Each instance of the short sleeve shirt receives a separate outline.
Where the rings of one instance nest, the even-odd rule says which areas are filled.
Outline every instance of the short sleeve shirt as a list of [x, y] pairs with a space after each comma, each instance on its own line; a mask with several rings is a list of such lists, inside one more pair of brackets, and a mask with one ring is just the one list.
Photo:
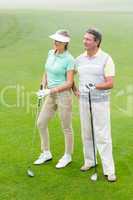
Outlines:
[[48, 54], [48, 56], [47, 60], [45, 64], [45, 67], [47, 75], [48, 88], [52, 88], [63, 84], [67, 79], [67, 72], [70, 70], [74, 70], [74, 59], [72, 55], [67, 51], [61, 54], [56, 54], [54, 50], [50, 50]]

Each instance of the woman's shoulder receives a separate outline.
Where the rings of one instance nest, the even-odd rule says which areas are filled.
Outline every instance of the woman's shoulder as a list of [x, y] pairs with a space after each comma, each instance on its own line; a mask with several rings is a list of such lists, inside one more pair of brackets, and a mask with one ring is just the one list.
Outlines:
[[72, 54], [68, 51], [67, 52], [67, 56], [69, 60], [74, 60], [74, 58]]
[[53, 55], [55, 51], [54, 49], [50, 49], [48, 52], [48, 55]]

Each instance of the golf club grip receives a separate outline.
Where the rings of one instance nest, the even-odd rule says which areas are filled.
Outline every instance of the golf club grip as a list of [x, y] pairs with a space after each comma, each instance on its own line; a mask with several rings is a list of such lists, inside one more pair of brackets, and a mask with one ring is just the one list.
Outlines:
[[43, 84], [40, 85], [40, 90], [44, 89], [43, 88]]
[[90, 90], [89, 86], [86, 84], [86, 86], [85, 84], [86, 88]]

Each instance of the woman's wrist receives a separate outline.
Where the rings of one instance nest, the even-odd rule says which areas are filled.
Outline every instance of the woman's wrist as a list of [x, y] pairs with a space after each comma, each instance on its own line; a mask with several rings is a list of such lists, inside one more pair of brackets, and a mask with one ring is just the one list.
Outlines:
[[58, 88], [52, 88], [51, 90], [51, 94], [58, 93], [58, 91], [59, 93]]

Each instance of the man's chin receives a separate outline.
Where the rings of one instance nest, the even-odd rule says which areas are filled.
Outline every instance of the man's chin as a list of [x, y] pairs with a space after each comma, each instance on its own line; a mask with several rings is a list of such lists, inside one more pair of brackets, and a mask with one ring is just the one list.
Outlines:
[[87, 50], [87, 47], [84, 47], [84, 50]]

